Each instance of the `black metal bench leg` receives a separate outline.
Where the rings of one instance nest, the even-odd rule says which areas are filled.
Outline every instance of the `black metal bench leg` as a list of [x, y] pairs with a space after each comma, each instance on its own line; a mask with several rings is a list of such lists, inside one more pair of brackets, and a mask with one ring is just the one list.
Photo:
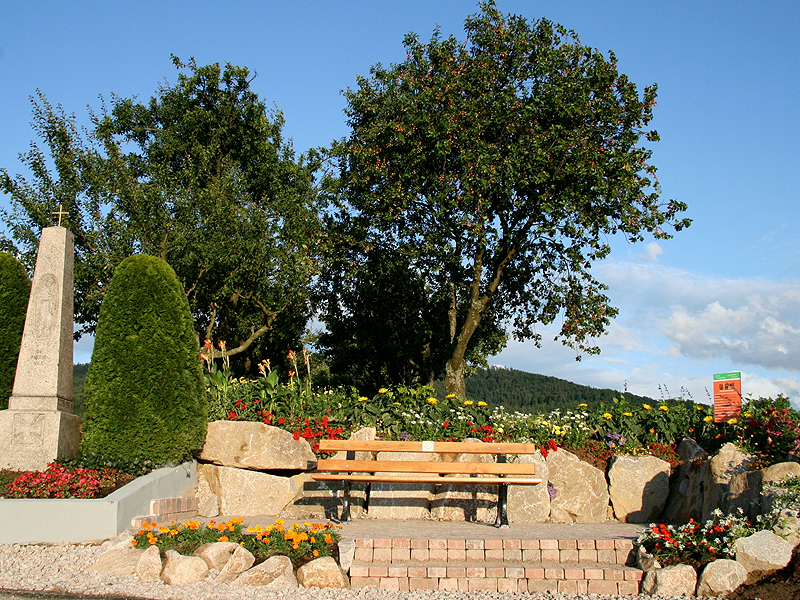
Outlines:
[[346, 480], [343, 483], [343, 501], [342, 508], [341, 521], [346, 522], [350, 520], [350, 491], [351, 485], [350, 481]]
[[509, 527], [507, 512], [507, 484], [503, 483], [498, 485], [498, 501], [497, 516], [495, 526], [505, 528]]

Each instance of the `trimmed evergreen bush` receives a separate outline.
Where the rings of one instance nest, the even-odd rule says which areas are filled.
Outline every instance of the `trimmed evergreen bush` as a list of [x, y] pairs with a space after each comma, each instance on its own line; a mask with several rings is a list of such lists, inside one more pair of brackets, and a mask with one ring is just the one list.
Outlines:
[[6, 409], [8, 405], [8, 400], [12, 393], [17, 363], [23, 332], [31, 286], [31, 282], [23, 266], [12, 255], [5, 252], [0, 252], [0, 409]]
[[126, 258], [117, 268], [108, 288], [100, 311], [93, 353], [85, 384], [85, 408], [81, 449], [82, 454], [94, 453], [112, 459], [147, 459], [157, 464], [178, 463], [200, 450], [204, 442], [206, 423], [202, 373], [198, 346], [193, 327], [193, 321], [183, 289], [172, 268], [163, 259], [142, 255]]

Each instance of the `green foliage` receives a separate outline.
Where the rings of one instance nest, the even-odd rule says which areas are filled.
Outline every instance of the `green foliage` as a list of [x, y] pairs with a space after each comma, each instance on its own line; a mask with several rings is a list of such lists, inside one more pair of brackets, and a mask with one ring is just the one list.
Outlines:
[[58, 463], [68, 468], [79, 468], [95, 470], [99, 470], [110, 469], [114, 471], [138, 477], [147, 474], [160, 466], [150, 460], [137, 458], [125, 457], [116, 457], [110, 458], [99, 455], [95, 453], [81, 454], [74, 457], [65, 457], [57, 460]]
[[0, 252], [0, 410], [8, 408], [8, 399], [12, 394], [16, 368], [25, 321], [28, 301], [31, 287], [31, 283], [23, 266], [11, 255], [5, 252]]
[[[316, 299], [322, 312], [320, 318], [327, 325], [316, 341], [331, 370], [338, 375], [338, 383], [355, 386], [364, 393], [372, 395], [382, 386], [412, 386], [429, 384], [444, 375], [446, 363], [452, 351], [448, 322], [440, 317], [447, 313], [451, 300], [448, 296], [429, 294], [426, 289], [424, 280], [414, 269], [407, 256], [375, 247], [364, 254], [348, 251], [339, 256], [331, 256], [316, 289]], [[468, 347], [467, 358], [471, 366], [486, 365], [485, 355], [496, 354], [505, 345], [506, 337], [498, 322], [490, 316], [482, 320]]]
[[33, 101], [33, 127], [46, 144], [44, 151], [34, 144], [21, 158], [32, 177], [14, 176], [0, 169], [0, 190], [10, 195], [12, 209], [0, 211], [23, 262], [32, 268], [41, 227], [52, 224], [52, 208], [61, 203], [67, 214], [64, 225], [75, 234], [76, 321], [84, 332], [93, 332], [110, 278], [123, 258], [139, 253], [160, 256], [170, 264], [184, 287], [200, 338], [227, 339], [229, 352], [255, 364], [261, 352], [295, 346], [307, 322], [306, 286], [316, 268], [313, 259], [317, 228], [314, 180], [315, 158], [296, 160], [289, 142], [282, 139], [283, 116], [267, 107], [250, 88], [251, 75], [245, 67], [184, 63], [173, 59], [179, 72], [176, 84], [165, 84], [146, 102], [114, 96], [91, 119], [91, 126], [82, 131], [74, 118], [39, 94]]
[[522, 339], [539, 339], [534, 326], [561, 320], [560, 338], [579, 352], [598, 352], [593, 340], [604, 332], [617, 312], [590, 270], [592, 263], [609, 255], [608, 237], [621, 232], [629, 241], [641, 241], [647, 232], [658, 238], [670, 237], [665, 228], [683, 229], [689, 222], [676, 216], [687, 207], [678, 201], [661, 202], [650, 150], [642, 144], [658, 140], [657, 132], [648, 129], [656, 96], [655, 85], [640, 92], [617, 68], [616, 58], [583, 45], [573, 33], [544, 19], [531, 22], [517, 16], [504, 16], [490, 1], [465, 22], [466, 42], [437, 33], [425, 44], [414, 33], [405, 36], [406, 60], [388, 67], [374, 65], [368, 77], [358, 77], [357, 88], [345, 91], [351, 135], [341, 146], [343, 203], [338, 219], [358, 230], [347, 238], [366, 253], [378, 248], [406, 256], [430, 298], [448, 298], [437, 319], [447, 325], [452, 346], [446, 369], [447, 390], [463, 397], [467, 348], [481, 321], [491, 310]]
[[88, 364], [79, 364], [73, 364], [73, 399], [75, 410], [75, 414], [82, 417], [84, 410], [85, 397], [84, 393], [85, 381], [89, 366]]
[[138, 254], [123, 261], [114, 273], [100, 313], [92, 359], [86, 381], [86, 401], [81, 453], [94, 453], [112, 459], [124, 458], [138, 460], [147, 459], [159, 464], [181, 462], [203, 447], [206, 418], [199, 351], [185, 294], [174, 272], [162, 259]]

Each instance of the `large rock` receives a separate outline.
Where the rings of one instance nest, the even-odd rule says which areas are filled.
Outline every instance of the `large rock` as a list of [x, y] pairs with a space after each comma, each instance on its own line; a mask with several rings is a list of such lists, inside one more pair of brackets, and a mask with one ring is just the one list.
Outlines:
[[140, 551], [132, 547], [126, 548], [118, 548], [112, 549], [102, 554], [98, 560], [86, 570], [90, 572], [99, 573], [118, 576], [123, 575], [129, 575], [135, 573], [137, 564], [141, 555]]
[[608, 471], [609, 483], [609, 495], [617, 519], [623, 522], [638, 523], [648, 523], [656, 520], [661, 514], [664, 508], [669, 490], [670, 466], [667, 462], [652, 456], [624, 456], [618, 455], [613, 457]]
[[219, 514], [244, 516], [275, 515], [279, 514], [302, 494], [302, 489], [298, 489], [291, 477], [283, 477], [255, 471], [206, 464], [198, 466], [198, 489], [205, 486], [219, 498]]
[[135, 572], [140, 582], [154, 582], [159, 580], [163, 566], [160, 551], [157, 546], [153, 545], [142, 552], [136, 566]]
[[562, 449], [550, 453], [546, 459], [549, 476], [549, 481], [555, 491], [555, 495], [550, 504], [550, 521], [557, 522], [599, 523], [607, 520], [609, 501], [608, 489], [603, 472], [579, 459], [574, 454]]
[[[473, 483], [466, 485], [445, 485], [437, 486], [430, 509], [431, 515], [435, 520], [450, 521], [494, 522], [497, 510], [497, 485], [476, 486], [481, 476], [473, 478], [468, 475], [458, 475], [456, 477], [474, 479]], [[463, 454], [444, 454], [441, 459], [446, 462], [467, 462], [490, 463], [496, 462], [492, 454]], [[481, 442], [476, 439], [466, 439], [471, 442]]]
[[762, 470], [755, 470], [736, 474], [730, 480], [727, 497], [727, 512], [735, 514], [740, 513], [753, 521], [761, 511], [761, 495], [763, 475]]
[[229, 560], [236, 549], [240, 547], [239, 544], [232, 542], [215, 542], [202, 545], [195, 550], [194, 555], [199, 557], [204, 560], [210, 569], [221, 570]]
[[292, 564], [289, 558], [285, 556], [273, 556], [243, 573], [229, 585], [234, 588], [251, 587], [258, 587], [273, 590], [284, 590], [298, 587], [298, 583], [293, 571]]
[[167, 584], [172, 585], [185, 585], [204, 580], [208, 575], [209, 569], [204, 560], [196, 556], [184, 556], [173, 550], [168, 550], [165, 554], [161, 575], [161, 579]]
[[534, 454], [519, 455], [516, 462], [535, 464], [535, 474], [530, 478], [541, 479], [542, 484], [524, 485], [508, 485], [508, 518], [511, 523], [535, 523], [547, 521], [550, 515], [550, 509], [551, 499], [548, 490], [548, 483], [549, 471], [546, 459], [538, 451]]
[[747, 472], [755, 457], [742, 452], [731, 442], [723, 445], [715, 456], [708, 461], [704, 482], [703, 514], [702, 521], [709, 519], [713, 511], [719, 508], [726, 513], [728, 509], [728, 494], [730, 482], [734, 475]]
[[230, 582], [238, 578], [240, 574], [246, 571], [252, 567], [255, 561], [254, 555], [243, 547], [238, 546], [232, 554], [224, 566], [219, 572], [216, 578], [217, 583], [223, 583]]
[[343, 589], [349, 587], [349, 581], [347, 577], [336, 561], [331, 556], [316, 558], [297, 569], [296, 578], [299, 584], [304, 587], [335, 588]]
[[[369, 506], [368, 511], [370, 518], [406, 520], [430, 519], [430, 503], [433, 497], [433, 485], [408, 483], [383, 483], [377, 482], [372, 484], [369, 499]], [[434, 462], [439, 461], [439, 455], [435, 453], [415, 452], [379, 452], [376, 460], [387, 461], [427, 461]]]
[[133, 543], [134, 536], [131, 530], [127, 529], [120, 533], [117, 537], [107, 540], [101, 544], [100, 548], [101, 554], [112, 550], [133, 548]]
[[672, 523], [686, 523], [690, 519], [701, 520], [703, 512], [703, 498], [705, 486], [704, 479], [707, 472], [708, 453], [694, 440], [690, 438], [684, 438], [679, 445], [677, 451], [681, 463], [670, 481], [670, 492], [663, 515], [663, 520]]
[[215, 421], [209, 423], [204, 447], [199, 457], [202, 460], [223, 466], [259, 470], [307, 470], [313, 468], [316, 459], [308, 442], [304, 438], [296, 439], [288, 431], [258, 422], [240, 421]]
[[768, 467], [762, 470], [761, 510], [763, 514], [767, 513], [772, 510], [775, 499], [784, 493], [784, 489], [776, 485], [787, 478], [800, 476], [800, 465], [796, 462], [783, 462]]
[[763, 530], [744, 538], [737, 539], [734, 546], [736, 559], [749, 573], [757, 571], [768, 573], [784, 567], [790, 562], [793, 548], [792, 544], [770, 531]]
[[660, 596], [694, 596], [697, 584], [697, 574], [692, 566], [684, 564], [679, 564], [646, 572], [641, 587], [642, 594]]
[[738, 562], [734, 560], [721, 559], [709, 563], [703, 570], [700, 575], [697, 590], [697, 596], [702, 597], [711, 597], [722, 596], [734, 590], [747, 579], [747, 570]]

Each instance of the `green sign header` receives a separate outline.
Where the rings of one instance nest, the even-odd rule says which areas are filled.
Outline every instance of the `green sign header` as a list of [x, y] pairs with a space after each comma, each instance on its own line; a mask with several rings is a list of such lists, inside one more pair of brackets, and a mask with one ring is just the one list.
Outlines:
[[716, 381], [724, 380], [741, 379], [741, 372], [728, 372], [730, 373], [714, 374], [713, 376], [713, 380]]

